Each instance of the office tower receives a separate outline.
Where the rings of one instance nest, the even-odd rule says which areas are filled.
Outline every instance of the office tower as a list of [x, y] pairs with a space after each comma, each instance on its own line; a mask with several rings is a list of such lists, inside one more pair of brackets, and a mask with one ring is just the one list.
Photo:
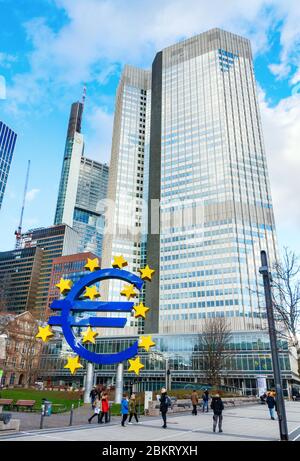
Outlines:
[[20, 242], [21, 248], [31, 248], [38, 247], [42, 249], [43, 253], [39, 276], [37, 291], [35, 301], [29, 309], [34, 316], [39, 319], [45, 319], [48, 312], [48, 293], [52, 267], [52, 262], [55, 258], [76, 253], [78, 245], [78, 241], [79, 237], [76, 231], [64, 224], [60, 225], [31, 230], [26, 233], [22, 234], [21, 243]]
[[0, 252], [0, 309], [1, 313], [6, 312], [18, 315], [26, 311], [32, 311], [35, 305], [38, 288], [38, 284], [43, 256], [43, 249], [38, 247], [32, 247], [12, 251]]
[[83, 107], [83, 103], [77, 102], [72, 104], [69, 120], [64, 156], [61, 176], [54, 224], [64, 223], [72, 227], [74, 209], [76, 200], [77, 188], [81, 158], [84, 151], [84, 143], [83, 136], [81, 133], [81, 126]]
[[[242, 37], [219, 29], [212, 30], [167, 48], [157, 54], [152, 66], [152, 100], [149, 180], [149, 200], [160, 199], [161, 222], [159, 235], [150, 233], [153, 222], [149, 219], [148, 263], [154, 267], [159, 266], [159, 275], [147, 288], [146, 300], [152, 307], [146, 330], [164, 333], [192, 333], [200, 330], [204, 319], [214, 317], [227, 317], [233, 330], [251, 330], [263, 327], [265, 314], [264, 304], [258, 294], [261, 277], [259, 273], [261, 248], [266, 250], [271, 264], [276, 260], [276, 240], [274, 219], [253, 66], [250, 41]], [[199, 211], [197, 218], [192, 215], [193, 207]]]
[[100, 257], [102, 253], [102, 248], [103, 242], [105, 202], [107, 191], [109, 167], [105, 164], [100, 163], [82, 156], [81, 158], [75, 206], [73, 217], [73, 227], [78, 233], [80, 237], [78, 251], [92, 251]]
[[92, 251], [101, 257], [104, 223], [104, 206], [103, 201], [106, 197], [109, 167], [105, 164], [84, 158], [84, 139], [81, 133], [81, 128], [83, 109], [83, 103], [77, 102], [72, 104], [68, 127], [65, 151], [58, 196], [55, 218], [55, 224], [59, 224], [64, 223], [75, 229], [79, 234], [78, 252], [87, 251]]
[[[107, 226], [104, 239], [104, 250], [102, 260], [103, 267], [111, 267], [114, 256], [122, 254], [129, 264], [126, 268], [140, 276], [138, 269], [145, 265], [145, 247], [147, 228], [147, 222], [143, 202], [147, 201], [148, 185], [149, 132], [150, 118], [151, 86], [151, 72], [129, 66], [125, 66], [117, 91], [112, 144], [112, 150], [107, 198], [108, 198]], [[116, 280], [104, 283], [104, 297], [111, 301], [120, 299], [120, 293], [125, 283]], [[134, 319], [128, 315], [128, 321], [124, 330], [115, 333], [130, 334], [143, 331], [143, 319]], [[140, 301], [145, 295], [141, 293]], [[127, 314], [120, 314], [124, 317]]]
[[14, 132], [6, 125], [0, 120], [0, 210], [2, 203], [3, 199], [7, 181], [11, 163], [16, 141], [17, 136], [15, 132]]

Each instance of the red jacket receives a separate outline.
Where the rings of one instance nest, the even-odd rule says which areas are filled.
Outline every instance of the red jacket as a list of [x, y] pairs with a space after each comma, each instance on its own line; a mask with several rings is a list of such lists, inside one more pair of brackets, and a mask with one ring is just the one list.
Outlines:
[[102, 412], [107, 413], [109, 410], [109, 403], [108, 399], [102, 399]]

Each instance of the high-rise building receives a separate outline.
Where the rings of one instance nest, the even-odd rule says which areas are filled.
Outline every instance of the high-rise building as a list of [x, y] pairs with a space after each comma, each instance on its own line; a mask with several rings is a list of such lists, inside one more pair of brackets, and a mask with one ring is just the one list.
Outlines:
[[35, 306], [40, 272], [43, 256], [43, 249], [38, 247], [32, 247], [12, 251], [0, 252], [0, 311], [11, 313], [17, 315], [27, 311], [32, 312]]
[[[106, 217], [106, 230], [104, 240], [104, 248], [102, 260], [103, 267], [110, 267], [114, 256], [122, 254], [128, 263], [128, 269], [140, 276], [138, 269], [145, 264], [145, 248], [147, 229], [147, 222], [143, 203], [147, 201], [148, 187], [149, 130], [150, 126], [151, 78], [151, 72], [126, 65], [118, 87], [116, 101], [108, 191], [108, 211]], [[120, 293], [125, 283], [117, 280], [112, 280], [104, 283], [104, 289], [105, 297], [111, 301], [120, 300]], [[127, 314], [128, 320], [123, 334], [143, 333], [143, 319], [134, 319]], [[109, 331], [113, 335], [113, 328]], [[143, 300], [143, 292], [140, 299]]]
[[52, 263], [55, 258], [66, 255], [70, 255], [76, 253], [78, 245], [78, 233], [68, 226], [64, 224], [61, 225], [53, 226], [46, 228], [34, 229], [22, 234], [20, 246], [27, 249], [37, 247], [42, 249], [43, 253], [39, 275], [38, 285], [34, 305], [29, 309], [34, 316], [39, 319], [44, 319], [48, 312], [48, 294], [52, 268]]
[[84, 138], [81, 132], [81, 128], [83, 109], [83, 103], [77, 102], [72, 104], [68, 127], [65, 151], [58, 196], [55, 218], [55, 224], [59, 224], [63, 223], [72, 227], [78, 232], [79, 236], [78, 252], [91, 251], [101, 257], [104, 222], [104, 205], [103, 201], [106, 197], [109, 167], [105, 164], [90, 160], [84, 157]]
[[157, 54], [152, 67], [152, 92], [149, 185], [149, 201], [159, 198], [161, 218], [159, 234], [151, 234], [151, 220], [149, 220], [148, 263], [159, 269], [159, 274], [147, 288], [146, 300], [152, 305], [147, 331], [165, 333], [191, 333], [199, 331], [204, 318], [226, 317], [234, 331], [251, 330], [264, 327], [265, 306], [258, 294], [261, 277], [259, 273], [261, 249], [266, 250], [271, 264], [276, 260], [276, 237], [273, 211], [250, 43], [246, 38], [218, 29], [214, 29], [167, 48]]
[[0, 122], [0, 210], [2, 203], [3, 199], [7, 181], [11, 163], [16, 141], [17, 134], [1, 121]]
[[[129, 263], [129, 268], [135, 272], [145, 261], [157, 271], [152, 282], [146, 285], [146, 304], [151, 307], [144, 331], [164, 333], [191, 333], [200, 331], [204, 319], [214, 317], [227, 317], [234, 330], [249, 330], [263, 327], [265, 309], [258, 295], [260, 280], [260, 249], [267, 249], [271, 265], [276, 260], [276, 239], [274, 219], [257, 97], [250, 42], [244, 38], [219, 29], [213, 29], [156, 53], [151, 72], [126, 66], [118, 88], [114, 124], [108, 198], [115, 202], [114, 212], [107, 213], [112, 230], [106, 237], [103, 266], [110, 265], [113, 255], [122, 254]], [[111, 281], [108, 295], [111, 300], [119, 296], [121, 283]], [[145, 241], [135, 229], [148, 224], [147, 256], [143, 245]], [[148, 200], [149, 219], [147, 224], [146, 208], [141, 199]]]

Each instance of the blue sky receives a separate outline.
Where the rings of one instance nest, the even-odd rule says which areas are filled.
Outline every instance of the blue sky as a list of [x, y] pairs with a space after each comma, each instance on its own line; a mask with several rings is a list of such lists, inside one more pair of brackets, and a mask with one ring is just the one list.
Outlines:
[[6, 80], [6, 99], [0, 99], [0, 118], [19, 134], [0, 217], [1, 231], [0, 250], [12, 249], [14, 245], [14, 231], [18, 224], [26, 171], [27, 160], [31, 159], [29, 190], [24, 219], [24, 230], [53, 224], [70, 104], [81, 97], [83, 85], [87, 83], [87, 96], [83, 126], [87, 155], [99, 161], [109, 162], [115, 93], [122, 68], [125, 63], [149, 68], [156, 52], [164, 47], [213, 27], [218, 27], [247, 36], [252, 42], [255, 67], [270, 175], [271, 185], [280, 246], [288, 245], [300, 254], [300, 209], [299, 205], [300, 187], [300, 103], [300, 90], [299, 33], [300, 13], [296, 0], [281, 1], [261, 0], [242, 1], [198, 0], [130, 0], [126, 2], [118, 0], [0, 0], [0, 76]]

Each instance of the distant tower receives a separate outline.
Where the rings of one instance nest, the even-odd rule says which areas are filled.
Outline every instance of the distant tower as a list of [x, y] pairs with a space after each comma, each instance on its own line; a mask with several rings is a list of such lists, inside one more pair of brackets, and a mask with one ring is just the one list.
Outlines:
[[65, 151], [60, 183], [54, 224], [66, 224], [75, 229], [79, 234], [80, 237], [77, 252], [91, 251], [100, 257], [102, 252], [102, 245], [104, 222], [104, 210], [101, 201], [106, 198], [109, 167], [106, 165], [84, 157], [84, 140], [81, 130], [82, 117], [86, 96], [86, 85], [83, 90], [82, 102], [77, 102], [72, 104], [68, 128]]

